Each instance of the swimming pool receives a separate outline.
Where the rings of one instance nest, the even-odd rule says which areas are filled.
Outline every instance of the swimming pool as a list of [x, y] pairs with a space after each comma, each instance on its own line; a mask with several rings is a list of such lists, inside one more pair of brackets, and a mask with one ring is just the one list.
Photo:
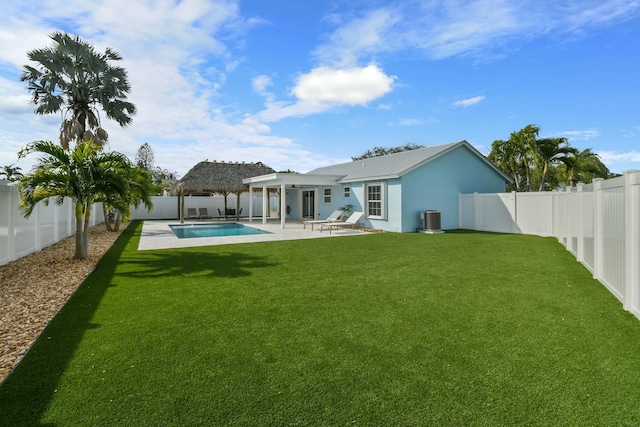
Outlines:
[[179, 239], [188, 238], [216, 237], [227, 236], [236, 236], [262, 234], [272, 234], [269, 232], [235, 223], [226, 223], [218, 224], [206, 223], [204, 224], [192, 224], [170, 225], [169, 226], [173, 232]]

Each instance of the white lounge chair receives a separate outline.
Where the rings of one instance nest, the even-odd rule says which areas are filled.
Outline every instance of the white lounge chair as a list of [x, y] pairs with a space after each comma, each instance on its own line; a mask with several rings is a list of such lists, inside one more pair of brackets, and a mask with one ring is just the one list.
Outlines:
[[353, 212], [346, 221], [342, 222], [340, 221], [336, 222], [332, 222], [322, 223], [320, 231], [322, 232], [325, 228], [329, 229], [330, 234], [333, 229], [342, 228], [354, 228], [359, 226], [358, 222], [363, 215], [363, 212]]
[[303, 221], [303, 229], [306, 229], [306, 225], [310, 224], [311, 226], [311, 230], [313, 231], [314, 224], [320, 224], [333, 222], [338, 221], [338, 219], [342, 213], [342, 211], [340, 210], [335, 210], [327, 219], [323, 220], [307, 220]]
[[208, 209], [206, 208], [199, 208], [199, 218], [203, 219], [207, 219], [211, 218], [208, 213]]

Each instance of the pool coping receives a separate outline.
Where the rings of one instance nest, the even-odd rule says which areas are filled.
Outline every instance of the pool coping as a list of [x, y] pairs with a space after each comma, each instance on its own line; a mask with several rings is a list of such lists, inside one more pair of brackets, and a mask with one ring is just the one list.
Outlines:
[[263, 242], [348, 236], [373, 234], [365, 231], [348, 229], [336, 229], [331, 234], [326, 230], [320, 232], [320, 227], [314, 227], [313, 231], [309, 228], [305, 228], [301, 221], [287, 221], [286, 228], [282, 228], [279, 220], [268, 220], [264, 225], [261, 220], [220, 221], [198, 220], [185, 221], [182, 225], [195, 224], [206, 224], [237, 223], [265, 231], [270, 234], [258, 234], [238, 236], [230, 236], [187, 238], [179, 239], [172, 231], [168, 225], [181, 225], [180, 220], [145, 220], [143, 226], [138, 247], [138, 250], [149, 250], [209, 246]]

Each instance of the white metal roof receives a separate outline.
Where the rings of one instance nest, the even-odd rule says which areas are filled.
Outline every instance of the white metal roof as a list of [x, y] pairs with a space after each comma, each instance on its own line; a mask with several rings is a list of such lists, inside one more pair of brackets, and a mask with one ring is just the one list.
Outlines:
[[244, 184], [249, 184], [255, 187], [260, 187], [261, 185], [276, 186], [283, 184], [288, 185], [333, 185], [341, 179], [343, 175], [316, 175], [292, 173], [275, 173], [271, 174], [242, 179]]
[[339, 182], [346, 183], [350, 182], [397, 178], [450, 151], [462, 146], [466, 147], [504, 178], [506, 182], [511, 182], [510, 178], [497, 168], [470, 144], [463, 140], [463, 141], [401, 152], [388, 155], [369, 158], [315, 169], [305, 174], [286, 174], [280, 173], [260, 176], [243, 180], [244, 184], [251, 184], [256, 187], [261, 184], [266, 185], [290, 184], [301, 185], [309, 184], [314, 185], [331, 185]]
[[405, 151], [388, 155], [363, 159], [341, 164], [318, 168], [309, 172], [308, 175], [342, 175], [341, 182], [366, 181], [376, 179], [382, 179], [397, 178], [426, 163], [460, 146], [465, 146], [475, 153], [507, 181], [510, 179], [492, 164], [480, 153], [466, 141], [446, 144]]

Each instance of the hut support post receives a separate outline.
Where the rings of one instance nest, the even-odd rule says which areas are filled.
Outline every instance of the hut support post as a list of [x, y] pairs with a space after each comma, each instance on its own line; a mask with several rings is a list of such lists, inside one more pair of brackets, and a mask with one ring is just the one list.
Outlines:
[[266, 224], [267, 220], [268, 206], [268, 190], [266, 186], [262, 186], [262, 210], [263, 208], [262, 223]]
[[254, 199], [253, 186], [251, 185], [249, 185], [249, 193], [250, 197], [249, 204], [249, 222], [252, 222], [253, 218], [253, 209]]
[[281, 214], [281, 228], [283, 229], [285, 228], [286, 208], [286, 188], [285, 183], [281, 184], [281, 208], [280, 206]]
[[236, 211], [235, 209], [236, 215], [236, 220], [239, 221], [240, 217], [241, 204], [241, 200], [240, 198], [241, 192], [235, 192], [236, 200]]

